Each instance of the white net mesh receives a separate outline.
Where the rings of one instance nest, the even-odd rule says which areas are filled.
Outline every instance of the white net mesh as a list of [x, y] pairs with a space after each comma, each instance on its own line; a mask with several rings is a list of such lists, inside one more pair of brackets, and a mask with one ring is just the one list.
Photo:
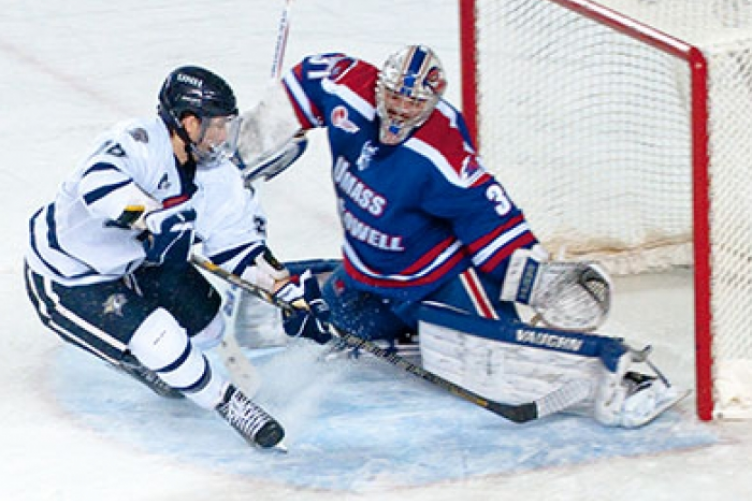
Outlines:
[[[480, 17], [479, 38], [483, 44], [479, 54], [480, 138], [485, 164], [498, 174], [512, 197], [523, 208], [537, 234], [552, 253], [570, 255], [618, 252], [659, 248], [669, 244], [687, 244], [691, 238], [691, 136], [686, 93], [687, 65], [634, 39], [550, 2], [520, 0], [491, 3]], [[487, 73], [486, 68], [493, 65], [497, 70]]]
[[[716, 409], [735, 416], [728, 406], [752, 405], [752, 381], [744, 381], [736, 367], [752, 361], [752, 334], [748, 334], [748, 312], [752, 310], [752, 195], [748, 185], [752, 164], [752, 0], [602, 0], [596, 4], [583, 0], [477, 0], [476, 7], [479, 141], [485, 165], [497, 174], [513, 199], [523, 208], [536, 233], [551, 252], [563, 257], [597, 257], [614, 273], [632, 273], [692, 263], [693, 211], [693, 123], [690, 67], [686, 60], [647, 43], [646, 38], [662, 39], [663, 34], [701, 50], [708, 63], [709, 151], [709, 181], [710, 217], [712, 316], [714, 379], [724, 381], [724, 391], [715, 390]], [[609, 27], [560, 4], [615, 11], [628, 33]], [[739, 391], [728, 391], [730, 380], [739, 382]]]

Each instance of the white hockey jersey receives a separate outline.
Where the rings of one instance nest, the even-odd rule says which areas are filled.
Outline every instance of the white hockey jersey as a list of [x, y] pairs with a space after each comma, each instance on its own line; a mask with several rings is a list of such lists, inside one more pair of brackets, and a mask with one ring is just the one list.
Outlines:
[[73, 174], [61, 186], [54, 201], [38, 210], [30, 219], [30, 237], [26, 260], [32, 270], [57, 282], [67, 285], [81, 285], [118, 279], [140, 266], [146, 256], [139, 236], [143, 231], [116, 224], [128, 205], [144, 205], [153, 209], [172, 199], [188, 199], [197, 213], [196, 233], [203, 245], [203, 253], [208, 256], [265, 243], [265, 216], [253, 192], [244, 188], [238, 169], [230, 161], [220, 161], [210, 165], [199, 165], [193, 177], [178, 167], [167, 128], [158, 116], [118, 124], [101, 136]]

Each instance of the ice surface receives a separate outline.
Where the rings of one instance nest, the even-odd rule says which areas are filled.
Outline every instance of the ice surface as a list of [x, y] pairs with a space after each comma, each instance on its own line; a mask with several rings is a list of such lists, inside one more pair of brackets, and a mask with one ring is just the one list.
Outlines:
[[[92, 0], [29, 2], [0, 0], [0, 122], [2, 211], [0, 233], [5, 237], [0, 258], [0, 308], [4, 345], [0, 353], [0, 449], [0, 500], [313, 500], [317, 499], [430, 500], [748, 500], [752, 487], [748, 463], [752, 453], [752, 423], [697, 423], [690, 398], [649, 428], [630, 432], [602, 429], [581, 418], [557, 417], [520, 428], [373, 360], [316, 365], [310, 349], [299, 347], [284, 353], [267, 353], [257, 360], [267, 378], [260, 399], [288, 426], [290, 454], [275, 457], [245, 447], [221, 421], [182, 402], [164, 402], [60, 342], [40, 325], [25, 296], [21, 271], [28, 216], [50, 197], [95, 134], [119, 119], [154, 113], [156, 91], [167, 72], [180, 64], [195, 63], [212, 68], [233, 83], [243, 107], [252, 105], [268, 80], [282, 1], [240, 0], [191, 1], [139, 0], [110, 4]], [[294, 3], [287, 64], [309, 52], [344, 51], [378, 62], [403, 43], [425, 42], [437, 49], [450, 75], [449, 99], [459, 104], [456, 1], [383, 1], [303, 0]], [[263, 195], [271, 222], [270, 242], [282, 259], [337, 257], [339, 237], [328, 172], [328, 151], [320, 135], [313, 134], [310, 150], [294, 169], [266, 187]], [[655, 361], [680, 385], [693, 384], [691, 279], [690, 275], [617, 280], [614, 316], [606, 331], [655, 345]]]

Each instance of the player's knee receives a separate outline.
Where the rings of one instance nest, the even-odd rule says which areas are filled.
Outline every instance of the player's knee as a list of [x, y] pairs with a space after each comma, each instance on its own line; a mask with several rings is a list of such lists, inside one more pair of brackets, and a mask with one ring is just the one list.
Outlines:
[[209, 369], [201, 353], [193, 347], [185, 331], [172, 316], [172, 315], [162, 308], [156, 310], [144, 320], [134, 334], [129, 347], [133, 354], [143, 365], [157, 373], [166, 382], [171, 386], [179, 390], [189, 390], [203, 378]]
[[157, 371], [166, 367], [175, 362], [187, 348], [189, 341], [186, 332], [166, 309], [158, 308], [147, 317], [135, 331], [128, 345], [132, 353], [149, 369]]
[[129, 344], [129, 348], [135, 357], [145, 366], [154, 371], [170, 386], [182, 392], [189, 398], [202, 407], [213, 408], [220, 399], [224, 380], [212, 371], [209, 362], [190, 340], [186, 332], [167, 310], [159, 308], [146, 318], [137, 329]]

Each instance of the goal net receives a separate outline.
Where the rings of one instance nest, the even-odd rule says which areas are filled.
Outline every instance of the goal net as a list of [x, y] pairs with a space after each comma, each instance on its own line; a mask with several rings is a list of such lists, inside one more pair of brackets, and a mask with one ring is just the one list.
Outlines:
[[752, 175], [752, 0], [460, 0], [463, 68], [463, 106], [471, 131], [475, 133], [486, 166], [496, 173], [514, 200], [521, 206], [540, 240], [554, 255], [567, 259], [597, 258], [614, 273], [636, 273], [680, 266], [694, 267], [698, 415], [705, 420], [714, 416], [752, 417], [752, 334], [747, 317], [752, 310]]

